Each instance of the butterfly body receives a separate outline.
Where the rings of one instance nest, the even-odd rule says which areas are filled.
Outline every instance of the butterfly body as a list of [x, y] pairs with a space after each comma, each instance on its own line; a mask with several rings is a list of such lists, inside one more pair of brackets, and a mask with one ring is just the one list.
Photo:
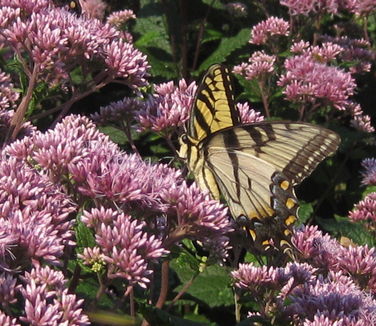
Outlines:
[[181, 139], [180, 156], [186, 158], [188, 167], [203, 190], [208, 190], [215, 199], [225, 198], [232, 216], [250, 233], [255, 248], [260, 250], [272, 247], [281, 248], [288, 246], [292, 226], [297, 218], [298, 203], [293, 187], [307, 177], [324, 158], [336, 150], [340, 141], [337, 134], [327, 129], [306, 123], [282, 121], [266, 121], [249, 124], [241, 124], [240, 115], [234, 104], [229, 74], [226, 68], [215, 64], [208, 70], [198, 89], [188, 124], [187, 133]]

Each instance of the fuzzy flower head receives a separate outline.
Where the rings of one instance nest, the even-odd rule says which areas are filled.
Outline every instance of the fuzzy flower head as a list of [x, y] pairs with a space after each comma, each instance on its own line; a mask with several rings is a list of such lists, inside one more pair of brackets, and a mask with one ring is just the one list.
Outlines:
[[349, 218], [354, 222], [360, 222], [364, 224], [370, 231], [375, 230], [376, 224], [376, 192], [372, 192], [365, 197], [362, 201], [355, 205], [353, 211], [349, 212]]
[[280, 18], [276, 17], [271, 17], [266, 20], [259, 23], [253, 27], [251, 32], [252, 36], [249, 42], [253, 44], [258, 44], [256, 45], [265, 44], [271, 37], [276, 36], [288, 36], [290, 27], [288, 22]]
[[115, 102], [111, 102], [108, 106], [100, 107], [100, 111], [95, 113], [90, 117], [95, 123], [100, 124], [112, 123], [123, 127], [123, 122], [127, 123], [133, 120], [135, 114], [137, 114], [146, 104], [138, 99], [126, 97], [123, 99]]
[[364, 170], [363, 170], [361, 174], [363, 178], [362, 180], [362, 184], [365, 185], [376, 185], [376, 158], [367, 158], [362, 161], [362, 166]]
[[97, 19], [101, 20], [104, 18], [105, 12], [107, 6], [106, 3], [101, 0], [79, 0], [79, 3], [81, 7], [82, 14], [86, 15], [88, 17]]
[[332, 106], [340, 110], [345, 110], [350, 102], [349, 97], [353, 95], [356, 84], [350, 73], [348, 73], [338, 68], [329, 66], [325, 64], [317, 62], [309, 55], [304, 54], [296, 56], [287, 59], [284, 64], [286, 72], [279, 78], [278, 85], [284, 87], [284, 93], [288, 101], [307, 103], [306, 102], [316, 103], [317, 102]]
[[333, 269], [337, 262], [337, 257], [341, 252], [342, 248], [339, 243], [328, 235], [323, 235], [321, 231], [318, 230], [317, 226], [311, 226], [309, 227], [305, 227], [299, 230], [295, 231], [292, 237], [292, 242], [293, 244], [301, 254], [300, 260], [308, 263], [317, 268], [324, 270]]
[[136, 17], [133, 11], [128, 9], [125, 10], [113, 12], [107, 17], [107, 23], [111, 25], [116, 27], [117, 29], [121, 29], [128, 21], [132, 19], [136, 19]]
[[347, 63], [351, 65], [349, 69], [352, 74], [356, 73], [369, 72], [371, 69], [372, 63], [375, 59], [375, 52], [371, 50], [371, 46], [369, 42], [363, 39], [351, 39], [346, 36], [338, 37], [333, 37], [325, 35], [320, 38], [325, 42], [328, 42], [339, 45], [342, 49], [341, 53], [339, 54], [338, 58]]
[[[91, 18], [85, 14], [78, 16], [62, 8], [55, 8], [49, 5], [48, 10], [33, 11], [30, 15], [15, 15], [14, 13], [2, 11], [3, 15], [9, 15], [2, 20], [6, 26], [2, 31], [1, 43], [11, 49], [23, 58], [25, 62], [25, 69], [37, 76], [37, 80], [42, 80], [54, 85], [61, 83], [70, 82], [69, 73], [78, 66], [86, 71], [93, 71], [93, 62], [97, 72], [98, 66], [107, 73], [100, 78], [107, 82], [115, 78], [120, 78], [132, 88], [146, 85], [147, 71], [149, 67], [145, 56], [131, 44], [122, 40], [123, 33], [115, 28], [96, 19]], [[82, 3], [88, 6], [94, 4], [97, 9], [99, 0], [82, 0]], [[13, 7], [18, 8], [15, 1]]]
[[19, 93], [14, 91], [14, 86], [9, 75], [4, 72], [3, 73], [0, 69], [0, 112], [3, 110], [14, 107], [15, 104], [19, 97]]
[[[290, 296], [291, 303], [284, 312], [284, 314], [300, 321], [301, 324], [308, 325], [372, 325], [370, 322], [374, 317], [376, 301], [371, 299], [366, 293], [362, 291], [353, 283], [349, 277], [342, 273], [338, 273], [330, 272], [327, 277], [320, 276], [313, 282], [307, 283], [303, 287], [295, 289]], [[324, 324], [317, 324], [317, 321], [322, 321]]]
[[276, 58], [275, 56], [268, 55], [261, 51], [257, 51], [252, 54], [253, 55], [249, 58], [248, 63], [243, 63], [237, 66], [234, 66], [233, 71], [234, 73], [239, 74], [243, 76], [248, 80], [256, 79], [260, 79], [274, 71], [274, 65]]
[[76, 210], [75, 206], [57, 185], [51, 183], [47, 177], [12, 157], [8, 158], [3, 156], [0, 165], [0, 215], [2, 219], [0, 230], [0, 253], [1, 260], [0, 265], [4, 270], [23, 268], [32, 264], [37, 264], [45, 261], [57, 265], [65, 248], [74, 244], [72, 240], [73, 232], [72, 227], [74, 222], [69, 214]]
[[262, 116], [260, 112], [256, 111], [250, 107], [249, 103], [245, 102], [246, 103], [237, 103], [236, 106], [239, 111], [241, 124], [244, 124], [260, 122], [264, 120], [264, 116]]
[[310, 14], [320, 14], [327, 13], [336, 14], [338, 10], [338, 1], [334, 0], [320, 0], [316, 1], [306, 0], [280, 0], [280, 4], [284, 6], [288, 7], [290, 15], [294, 16], [297, 15], [303, 15], [307, 16]]
[[[144, 288], [149, 281], [149, 277], [152, 272], [150, 265], [151, 261], [155, 260], [168, 253], [162, 246], [162, 242], [153, 235], [149, 235], [141, 229], [145, 227], [144, 223], [134, 220], [129, 216], [114, 210], [101, 208], [92, 210], [83, 214], [82, 221], [89, 227], [94, 229], [95, 233], [96, 242], [99, 249], [96, 256], [101, 255], [101, 259], [107, 264], [107, 274], [109, 278], [121, 278], [127, 280], [130, 285], [138, 284]], [[80, 257], [84, 258], [87, 262], [88, 252]]]
[[150, 129], [157, 132], [163, 132], [169, 134], [170, 130], [174, 130], [178, 127], [183, 125], [189, 119], [189, 111], [192, 106], [197, 87], [194, 82], [188, 85], [185, 80], [180, 80], [178, 86], [174, 86], [173, 81], [155, 86], [155, 93], [146, 103], [145, 108], [141, 109], [137, 117], [138, 122], [141, 130]]
[[55, 271], [47, 267], [42, 268], [38, 267], [25, 274], [24, 279], [25, 287], [20, 290], [25, 301], [25, 312], [24, 316], [20, 318], [22, 321], [31, 325], [66, 325], [83, 326], [90, 325], [89, 319], [83, 312], [82, 308], [83, 300], [78, 300], [75, 295], [69, 294], [65, 284], [64, 275], [59, 271]]

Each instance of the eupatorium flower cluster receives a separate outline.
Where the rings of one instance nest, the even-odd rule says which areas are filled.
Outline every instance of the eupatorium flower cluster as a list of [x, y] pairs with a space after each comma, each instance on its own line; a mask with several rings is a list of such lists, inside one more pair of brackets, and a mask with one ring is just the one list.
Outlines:
[[375, 274], [376, 257], [373, 250], [366, 247], [355, 247], [345, 248], [333, 239], [324, 235], [314, 227], [309, 227], [297, 232], [293, 238], [293, 242], [299, 251], [298, 263], [290, 263], [281, 268], [263, 266], [259, 267], [252, 264], [241, 264], [238, 269], [232, 273], [236, 286], [251, 297], [260, 306], [257, 313], [251, 311], [248, 317], [257, 316], [268, 321], [274, 320], [283, 324], [289, 319], [293, 325], [373, 325], [375, 315], [376, 301], [371, 298], [370, 293], [375, 293]]
[[136, 117], [140, 126], [140, 130], [150, 129], [157, 132], [164, 132], [168, 134], [170, 130], [174, 130], [178, 127], [183, 125], [188, 119], [189, 115], [189, 110], [193, 103], [194, 97], [197, 87], [195, 81], [188, 85], [185, 80], [180, 80], [178, 86], [174, 86], [173, 82], [171, 82], [155, 85], [155, 94], [149, 97], [144, 107], [141, 107], [139, 112]]
[[[13, 274], [0, 273], [0, 289], [1, 305], [5, 312], [0, 311], [0, 324], [6, 326], [18, 326], [26, 324], [31, 325], [60, 325], [83, 326], [90, 324], [87, 316], [83, 313], [82, 308], [83, 300], [78, 300], [75, 295], [68, 293], [66, 286], [66, 281], [62, 272], [54, 270], [49, 267], [44, 267], [36, 266], [29, 272]], [[15, 318], [12, 313], [11, 304], [20, 307], [22, 312], [20, 317]], [[18, 299], [22, 296], [22, 300]]]
[[103, 23], [86, 15], [77, 16], [62, 8], [53, 8], [50, 2], [38, 1], [38, 5], [28, 6], [23, 2], [1, 0], [0, 19], [2, 26], [0, 33], [0, 44], [9, 47], [18, 54], [28, 75], [36, 74], [39, 80], [47, 81], [51, 83], [69, 82], [69, 74], [74, 67], [80, 66], [83, 70], [90, 71], [94, 62], [108, 74], [107, 78], [115, 78], [120, 77], [132, 87], [141, 86], [146, 84], [148, 64], [144, 55], [134, 48], [132, 44], [122, 40], [122, 33], [108, 24]]
[[249, 58], [248, 63], [243, 63], [234, 67], [233, 70], [234, 73], [239, 74], [243, 76], [248, 80], [256, 79], [260, 79], [265, 76], [272, 73], [274, 71], [274, 67], [276, 56], [272, 55], [269, 55], [262, 51], [257, 51], [252, 54], [253, 55]]
[[76, 210], [76, 206], [57, 184], [52, 184], [46, 176], [36, 170], [31, 168], [24, 162], [13, 157], [9, 158], [2, 154], [0, 162], [0, 214], [1, 218], [0, 229], [0, 265], [3, 270], [12, 270], [23, 269], [44, 262], [58, 264], [66, 248], [74, 244], [72, 226], [74, 222], [73, 217], [69, 214]]
[[374, 158], [367, 158], [362, 161], [362, 166], [364, 170], [361, 172], [363, 178], [362, 180], [362, 184], [365, 185], [376, 185], [376, 159]]
[[264, 44], [268, 41], [270, 37], [277, 35], [288, 36], [289, 34], [289, 23], [281, 18], [275, 17], [271, 17], [266, 20], [259, 23], [252, 28], [251, 34], [252, 36], [249, 42], [253, 44]]
[[340, 110], [345, 110], [350, 103], [349, 97], [353, 95], [356, 84], [350, 73], [345, 72], [344, 70], [321, 63], [314, 60], [311, 55], [303, 54], [286, 59], [284, 65], [286, 72], [279, 78], [278, 85], [284, 87], [284, 93], [287, 99], [294, 102], [309, 103], [315, 103], [318, 101], [323, 104], [328, 104]]
[[[150, 262], [159, 258], [169, 252], [162, 247], [162, 241], [142, 230], [147, 226], [143, 222], [132, 219], [129, 215], [110, 209], [102, 209], [93, 209], [90, 211], [85, 211], [82, 216], [82, 220], [86, 225], [94, 230], [97, 247], [93, 249], [87, 250], [80, 256], [86, 264], [95, 265], [102, 261], [107, 264], [107, 276], [110, 278], [121, 278], [127, 280], [130, 285], [138, 284], [144, 288], [149, 281], [148, 278], [152, 272], [150, 268]], [[95, 257], [92, 256], [95, 252]]]
[[[98, 269], [102, 262], [109, 264], [108, 275], [112, 277], [123, 277], [131, 283], [144, 285], [150, 272], [147, 261], [151, 258], [155, 259], [166, 252], [163, 248], [169, 248], [185, 238], [197, 239], [216, 249], [216, 254], [224, 256], [228, 240], [225, 234], [231, 230], [231, 223], [227, 216], [227, 210], [216, 201], [212, 200], [194, 184], [187, 186], [179, 170], [174, 169], [162, 164], [153, 164], [145, 162], [136, 154], [131, 155], [121, 152], [118, 147], [96, 129], [95, 125], [87, 118], [72, 115], [66, 118], [54, 128], [44, 133], [38, 132], [13, 143], [5, 149], [7, 154], [17, 158], [24, 164], [42, 169], [47, 181], [47, 176], [66, 191], [79, 203], [87, 200], [96, 210], [85, 213], [83, 218], [85, 222], [98, 219], [100, 228], [93, 224], [88, 224], [96, 233], [98, 249], [87, 249], [84, 253], [85, 261], [93, 260]], [[129, 242], [139, 238], [139, 249], [128, 246]], [[149, 257], [145, 248], [146, 238], [151, 252]], [[55, 199], [54, 203], [60, 207], [65, 207]], [[70, 227], [69, 221], [61, 226]], [[123, 236], [125, 241], [115, 242]], [[59, 228], [54, 227], [54, 235]], [[88, 218], [93, 214], [96, 218]], [[125, 260], [128, 256], [133, 259]], [[152, 234], [159, 236], [156, 239]], [[52, 251], [54, 247], [47, 248]]]
[[372, 233], [375, 229], [376, 225], [376, 192], [371, 192], [373, 193], [368, 194], [365, 198], [355, 205], [353, 211], [349, 212], [349, 218], [354, 222], [362, 222]]

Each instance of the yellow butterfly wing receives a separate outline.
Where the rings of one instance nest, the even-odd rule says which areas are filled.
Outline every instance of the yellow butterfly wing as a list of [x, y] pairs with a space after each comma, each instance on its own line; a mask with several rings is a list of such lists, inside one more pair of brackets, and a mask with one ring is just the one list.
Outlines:
[[186, 134], [183, 138], [180, 154], [187, 159], [188, 168], [194, 175], [200, 187], [209, 191], [215, 199], [220, 199], [221, 195], [225, 198], [234, 218], [244, 220], [257, 247], [270, 247], [270, 235], [275, 236], [279, 242], [273, 245], [283, 247], [289, 240], [291, 225], [295, 222], [298, 206], [293, 187], [307, 177], [322, 160], [336, 150], [340, 141], [337, 134], [324, 128], [305, 123], [285, 122], [264, 122], [240, 125], [240, 115], [234, 103], [229, 73], [227, 69], [219, 65], [213, 65], [205, 75], [197, 91]]

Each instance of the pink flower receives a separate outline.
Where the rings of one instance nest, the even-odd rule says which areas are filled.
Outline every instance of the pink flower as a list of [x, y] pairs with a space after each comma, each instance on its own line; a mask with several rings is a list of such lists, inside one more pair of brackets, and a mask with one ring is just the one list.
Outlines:
[[136, 19], [136, 17], [133, 11], [128, 9], [125, 10], [113, 12], [107, 17], [107, 23], [114, 26], [119, 29], [120, 28], [130, 20], [132, 19]]
[[245, 124], [250, 123], [254, 123], [259, 122], [264, 120], [264, 116], [262, 116], [260, 112], [253, 110], [255, 109], [250, 108], [249, 104], [246, 102], [244, 103], [238, 103], [236, 104], [238, 111], [239, 109], [240, 119], [241, 123]]
[[79, 3], [81, 7], [82, 14], [86, 15], [87, 17], [94, 18], [101, 20], [104, 18], [105, 12], [107, 6], [106, 3], [101, 0], [80, 0]]
[[304, 15], [306, 16], [313, 13], [329, 13], [336, 14], [338, 10], [338, 5], [339, 7], [338, 1], [334, 0], [320, 0], [316, 1], [308, 0], [280, 0], [280, 4], [288, 7], [290, 15]]
[[296, 56], [287, 59], [284, 64], [286, 72], [279, 78], [278, 85], [285, 87], [283, 92], [288, 100], [295, 102], [315, 102], [319, 101], [333, 106], [339, 110], [345, 110], [350, 103], [348, 98], [353, 95], [356, 84], [350, 73], [347, 73], [339, 68], [333, 67], [314, 61], [310, 55], [305, 54]]
[[353, 73], [369, 72], [371, 68], [371, 64], [374, 60], [375, 55], [373, 51], [371, 50], [369, 42], [363, 39], [351, 39], [346, 36], [338, 37], [332, 37], [325, 35], [321, 38], [326, 42], [330, 42], [339, 45], [342, 49], [341, 53], [339, 54], [338, 58], [348, 63], [351, 63], [350, 72]]
[[361, 172], [363, 178], [362, 180], [362, 184], [365, 185], [376, 185], [376, 159], [374, 158], [367, 158], [362, 161], [362, 166], [364, 169], [365, 170]]
[[20, 318], [23, 322], [33, 325], [62, 325], [83, 326], [90, 325], [88, 317], [83, 313], [82, 308], [83, 300], [77, 300], [76, 296], [68, 293], [68, 289], [65, 288], [66, 281], [64, 279], [62, 272], [53, 270], [48, 267], [37, 267], [29, 273], [25, 273], [24, 281], [25, 287], [20, 289], [25, 301], [24, 316]]
[[342, 248], [339, 243], [328, 235], [323, 235], [321, 231], [318, 230], [317, 226], [309, 226], [295, 232], [293, 233], [292, 240], [293, 245], [297, 248], [301, 255], [304, 262], [308, 262], [313, 266], [325, 270], [333, 270], [337, 263], [337, 257], [341, 252]]
[[353, 211], [349, 212], [349, 217], [352, 221], [356, 222], [360, 222], [359, 221], [364, 223], [372, 229], [373, 228], [371, 227], [376, 225], [376, 192], [373, 192], [369, 194], [364, 198], [365, 199], [356, 204]]
[[148, 75], [147, 71], [149, 68], [148, 62], [146, 60], [146, 56], [142, 54], [139, 50], [135, 49], [132, 44], [118, 40], [117, 41], [113, 41], [108, 45], [104, 47], [105, 62], [111, 74], [117, 77], [125, 78], [131, 87], [144, 86], [147, 84], [145, 79]]
[[[5, 73], [0, 70], [0, 111], [13, 107], [14, 107], [16, 102], [19, 98], [19, 93], [14, 91], [14, 86], [9, 75]], [[3, 111], [2, 114], [4, 114]]]
[[191, 106], [193, 105], [194, 97], [197, 87], [194, 82], [188, 85], [185, 80], [180, 80], [178, 86], [174, 86], [173, 82], [155, 85], [155, 92], [154, 96], [149, 98], [144, 107], [140, 109], [137, 118], [141, 130], [150, 129], [157, 132], [164, 132], [169, 133], [170, 129], [174, 130], [178, 127], [181, 126], [188, 120]]
[[124, 99], [111, 103], [104, 107], [100, 107], [100, 113], [97, 112], [90, 117], [95, 123], [100, 124], [113, 123], [121, 126], [125, 122], [131, 121], [138, 112], [144, 108], [145, 103], [135, 98], [131, 98], [125, 97]]
[[0, 312], [0, 324], [4, 326], [21, 326], [21, 324], [18, 324], [16, 318], [13, 318], [13, 319], [1, 311]]
[[233, 72], [239, 74], [243, 76], [248, 80], [256, 79], [260, 78], [265, 75], [272, 73], [274, 70], [274, 65], [276, 58], [275, 56], [271, 56], [266, 54], [262, 51], [256, 51], [251, 56], [248, 61], [250, 63], [243, 63], [233, 68]]
[[373, 0], [343, 0], [342, 2], [343, 8], [350, 11], [350, 12], [355, 14], [359, 16], [366, 16], [372, 14], [376, 7], [376, 2]]
[[149, 265], [154, 260], [169, 252], [162, 247], [162, 242], [153, 235], [149, 235], [143, 231], [145, 224], [136, 220], [132, 220], [130, 216], [108, 209], [100, 208], [102, 209], [93, 209], [89, 212], [83, 212], [82, 221], [89, 227], [94, 228], [97, 246], [100, 248], [102, 260], [107, 263], [107, 275], [111, 278], [122, 278], [128, 281], [130, 285], [138, 284], [144, 288], [149, 281], [149, 277], [152, 272]]
[[59, 259], [63, 253], [64, 249], [75, 244], [72, 240], [73, 232], [72, 227], [74, 222], [70, 214], [77, 209], [67, 196], [61, 192], [59, 186], [51, 183], [46, 176], [32, 169], [23, 162], [18, 161], [13, 157], [7, 159], [4, 155], [0, 162], [0, 215], [2, 219], [0, 230], [1, 265], [3, 269], [9, 269], [24, 268], [32, 264], [36, 265], [44, 261], [54, 264], [60, 263]]
[[280, 18], [276, 17], [271, 17], [266, 20], [259, 23], [253, 27], [251, 32], [252, 36], [249, 42], [253, 44], [265, 44], [270, 37], [275, 35], [279, 35], [288, 36], [290, 27], [288, 22]]

